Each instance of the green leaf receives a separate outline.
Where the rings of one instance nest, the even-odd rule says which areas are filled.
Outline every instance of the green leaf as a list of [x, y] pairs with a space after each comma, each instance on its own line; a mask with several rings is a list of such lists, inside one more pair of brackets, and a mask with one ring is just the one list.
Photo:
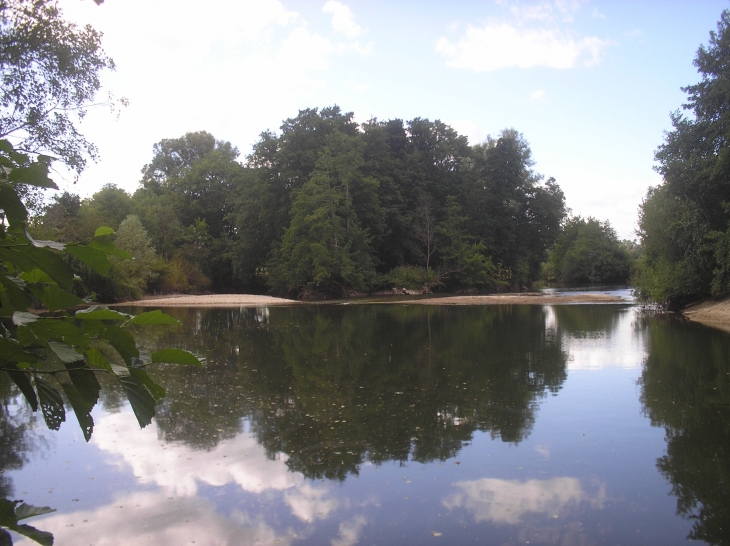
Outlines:
[[14, 249], [5, 247], [0, 247], [0, 260], [11, 263], [16, 267], [27, 272], [37, 269], [36, 264], [26, 255]]
[[[24, 273], [17, 276], [27, 283], [36, 283], [55, 284], [55, 281], [43, 271], [36, 267], [34, 267], [30, 270], [26, 269]], [[27, 257], [20, 253], [15, 253], [17, 254], [27, 259]], [[34, 266], [33, 262], [28, 259], [28, 262]], [[2, 250], [0, 248], [0, 253]]]
[[138, 325], [180, 325], [180, 322], [159, 310], [153, 310], [155, 311], [146, 312], [139, 314], [132, 319], [131, 324]]
[[99, 331], [100, 338], [109, 342], [125, 361], [127, 365], [131, 364], [131, 358], [139, 358], [139, 352], [134, 339], [130, 333], [115, 326], [107, 326]]
[[104, 253], [126, 259], [132, 259], [132, 254], [117, 248], [109, 238], [105, 236], [106, 237], [95, 237], [89, 242], [88, 247], [95, 249]]
[[78, 312], [73, 317], [79, 320], [127, 320], [131, 315], [112, 310], [102, 306], [93, 306], [89, 308]]
[[1, 526], [13, 529], [17, 526], [17, 517], [15, 511], [16, 502], [4, 498], [0, 500], [0, 526]]
[[83, 360], [83, 355], [74, 350], [72, 347], [64, 343], [50, 340], [47, 342], [49, 347], [58, 357], [64, 364], [80, 361], [78, 360]]
[[20, 311], [14, 312], [12, 317], [13, 323], [17, 326], [22, 326], [34, 322], [35, 322], [40, 318], [36, 315], [31, 313]]
[[40, 530], [28, 525], [18, 525], [15, 531], [44, 546], [53, 546], [54, 542], [54, 537], [52, 533]]
[[85, 302], [76, 296], [61, 289], [57, 286], [52, 285], [48, 286], [45, 286], [40, 296], [41, 301], [46, 308], [50, 311], [55, 311], [61, 309], [65, 309], [85, 304]]
[[88, 443], [92, 435], [94, 422], [90, 414], [91, 408], [88, 408], [84, 397], [74, 385], [62, 381], [60, 383], [72, 407], [85, 439]]
[[0, 336], [0, 360], [17, 363], [22, 362], [36, 363], [39, 359], [37, 355], [25, 351], [20, 343], [13, 339], [7, 339]]
[[193, 365], [202, 367], [202, 363], [196, 356], [189, 352], [178, 348], [168, 348], [152, 353], [151, 360], [154, 363], [167, 363]]
[[130, 375], [126, 377], [119, 377], [119, 380], [123, 387], [126, 393], [139, 424], [142, 429], [150, 424], [152, 419], [155, 415], [155, 409], [156, 401], [138, 378]]
[[29, 518], [54, 512], [57, 510], [47, 506], [43, 507], [39, 507], [24, 503], [23, 503], [15, 508], [15, 513], [18, 521]]
[[107, 276], [111, 267], [111, 263], [104, 252], [82, 245], [71, 244], [66, 246], [66, 251], [81, 261], [93, 270], [102, 276]]
[[155, 400], [158, 401], [162, 399], [166, 395], [165, 389], [153, 381], [149, 376], [145, 370], [132, 368], [134, 369], [129, 369], [130, 375], [136, 379], [147, 388]]
[[26, 345], [39, 344], [47, 346], [48, 340], [52, 340], [61, 341], [69, 345], [80, 348], [83, 350], [89, 346], [89, 337], [80, 329], [67, 319], [51, 318], [41, 318], [35, 322], [19, 327], [16, 331], [16, 335], [21, 344]]
[[84, 408], [90, 412], [96, 404], [98, 400], [101, 387], [94, 372], [87, 367], [84, 361], [65, 364], [70, 379], [72, 383], [82, 397], [85, 404]]
[[43, 415], [48, 428], [52, 430], [59, 430], [61, 423], [65, 421], [65, 411], [62, 398], [60, 394], [55, 388], [42, 378], [37, 375], [34, 378], [38, 394]]
[[105, 226], [101, 226], [96, 229], [96, 230], [94, 234], [94, 237], [99, 237], [110, 236], [114, 234], [114, 230], [112, 228]]
[[[0, 284], [4, 288], [4, 292], [7, 302], [10, 307], [9, 311], [21, 310], [26, 311], [30, 306], [30, 298], [26, 292], [11, 278], [0, 273]], [[4, 301], [3, 305], [4, 309], [6, 305]]]
[[103, 354], [97, 347], [92, 347], [84, 353], [90, 366], [107, 370], [112, 372], [112, 368], [109, 362]]
[[[29, 375], [26, 373], [17, 369], [10, 369], [6, 370], [8, 374], [19, 389], [31, 407], [34, 412], [38, 409], [38, 400], [35, 392], [30, 382]], [[6, 368], [16, 368], [16, 366], [12, 364], [6, 364]]]
[[7, 220], [10, 226], [17, 225], [23, 225], [27, 222], [28, 214], [26, 209], [16, 191], [12, 186], [6, 183], [0, 183], [0, 207], [4, 212]]
[[21, 247], [21, 252], [27, 256], [43, 271], [47, 274], [62, 288], [67, 290], [72, 287], [74, 274], [69, 264], [65, 262], [61, 256], [45, 248], [41, 248], [33, 246]]
[[34, 162], [29, 165], [15, 168], [9, 173], [8, 178], [9, 181], [45, 188], [58, 189], [58, 186], [48, 176], [48, 165], [41, 162]]

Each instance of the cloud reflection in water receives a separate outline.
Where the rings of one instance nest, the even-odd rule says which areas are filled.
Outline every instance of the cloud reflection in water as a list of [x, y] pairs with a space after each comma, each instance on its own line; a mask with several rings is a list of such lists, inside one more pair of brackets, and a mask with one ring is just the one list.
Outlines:
[[555, 516], [568, 507], [577, 505], [582, 502], [586, 502], [596, 509], [602, 509], [606, 499], [605, 486], [600, 485], [595, 493], [587, 493], [577, 478], [561, 477], [548, 480], [530, 480], [523, 482], [516, 480], [506, 480], [486, 478], [477, 480], [456, 482], [454, 485], [459, 491], [445, 498], [442, 502], [447, 509], [465, 508], [477, 522], [489, 521], [494, 523], [516, 525], [528, 515], [533, 514], [549, 517]]

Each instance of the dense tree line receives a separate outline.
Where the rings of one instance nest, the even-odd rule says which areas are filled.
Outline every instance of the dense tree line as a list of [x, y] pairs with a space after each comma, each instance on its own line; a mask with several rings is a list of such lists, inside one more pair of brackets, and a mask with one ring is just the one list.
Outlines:
[[543, 268], [543, 275], [548, 280], [558, 280], [568, 283], [579, 284], [624, 283], [629, 279], [631, 266], [637, 251], [634, 244], [628, 241], [620, 241], [615, 231], [608, 221], [602, 222], [591, 217], [584, 219], [579, 216], [567, 220], [563, 225], [562, 230], [554, 246], [550, 251], [549, 258]]
[[[353, 122], [353, 115], [336, 107], [303, 110], [282, 125], [280, 134], [264, 132], [245, 161], [240, 161], [237, 148], [204, 132], [189, 133], [180, 138], [163, 140], [154, 146], [152, 161], [142, 169], [140, 187], [133, 195], [108, 184], [86, 201], [67, 193], [55, 196], [33, 227], [39, 236], [63, 240], [84, 240], [102, 220], [118, 230], [116, 243], [148, 266], [137, 271], [119, 271], [102, 282], [89, 281], [89, 287], [103, 298], [113, 300], [137, 296], [144, 289], [164, 291], [266, 289], [279, 294], [339, 295], [393, 288], [475, 287], [485, 289], [525, 284], [538, 277], [548, 248], [555, 242], [565, 215], [564, 196], [557, 183], [534, 172], [530, 149], [522, 135], [511, 129], [474, 147], [445, 123], [425, 119]], [[145, 248], [155, 248], [156, 254], [141, 258]]]
[[711, 31], [709, 45], [699, 47], [694, 63], [702, 77], [699, 83], [682, 88], [689, 98], [683, 108], [692, 114], [686, 117], [680, 110], [672, 114], [673, 130], [667, 133], [665, 141], [656, 152], [657, 170], [663, 177], [663, 184], [649, 190], [640, 210], [639, 226], [642, 254], [634, 281], [643, 297], [678, 307], [702, 298], [727, 294], [730, 290], [730, 92], [730, 11], [722, 14], [716, 33]]

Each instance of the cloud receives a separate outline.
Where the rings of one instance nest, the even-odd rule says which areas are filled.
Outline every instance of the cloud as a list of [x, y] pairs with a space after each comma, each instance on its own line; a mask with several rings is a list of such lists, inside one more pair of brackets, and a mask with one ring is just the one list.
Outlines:
[[459, 134], [467, 137], [470, 144], [473, 145], [481, 143], [485, 141], [489, 135], [488, 131], [479, 126], [477, 123], [469, 119], [458, 119], [456, 120], [444, 120], [449, 126], [456, 130]]
[[[258, 518], [253, 520], [241, 512], [233, 512], [231, 519], [220, 515], [210, 501], [194, 497], [169, 498], [165, 492], [140, 492], [117, 498], [114, 503], [91, 510], [57, 514], [36, 520], [38, 528], [53, 533], [56, 544], [85, 544], [108, 545], [124, 543], [139, 546], [176, 546], [182, 544], [292, 544], [292, 533], [283, 530], [279, 533]], [[26, 539], [21, 539], [15, 543], [19, 546], [29, 546], [38, 544]]]
[[161, 446], [155, 430], [151, 427], [140, 430], [127, 412], [105, 416], [96, 429], [92, 442], [102, 450], [115, 456], [111, 465], [130, 467], [140, 484], [154, 484], [177, 496], [195, 496], [200, 483], [218, 487], [233, 483], [249, 493], [259, 494], [269, 491], [285, 492], [284, 499], [296, 517], [307, 523], [327, 516], [339, 506], [335, 499], [328, 499], [329, 489], [325, 487], [315, 487], [298, 472], [291, 472], [286, 464], [287, 457], [283, 455], [273, 460], [267, 458], [264, 451], [254, 438], [245, 434], [240, 434], [208, 451], [196, 451], [182, 444], [165, 444]]
[[353, 40], [359, 37], [363, 32], [361, 27], [355, 23], [353, 14], [349, 8], [344, 4], [335, 0], [330, 0], [323, 6], [322, 11], [326, 14], [332, 14], [332, 26], [334, 30], [345, 35], [349, 39]]
[[544, 90], [540, 89], [541, 90], [537, 90], [530, 94], [530, 98], [529, 99], [530, 101], [534, 101], [539, 100], [545, 97], [546, 93]]
[[605, 486], [600, 486], [595, 493], [590, 494], [583, 490], [580, 481], [576, 478], [562, 477], [549, 480], [530, 480], [523, 482], [515, 480], [485, 479], [457, 482], [453, 485], [460, 491], [441, 501], [447, 509], [465, 508], [472, 515], [477, 523], [487, 521], [494, 523], [516, 525], [528, 514], [538, 514], [548, 517], [556, 515], [570, 505], [576, 505], [581, 502], [588, 502], [595, 508], [602, 508], [606, 500]]
[[341, 523], [339, 527], [339, 538], [331, 540], [331, 546], [352, 546], [355, 544], [359, 543], [361, 533], [363, 528], [367, 523], [366, 517], [361, 516], [357, 516]]
[[526, 28], [512, 23], [492, 21], [481, 27], [469, 25], [464, 35], [455, 42], [443, 37], [439, 39], [436, 45], [436, 51], [448, 59], [446, 64], [454, 68], [469, 69], [479, 72], [485, 72], [512, 67], [526, 68], [543, 67], [562, 69], [572, 68], [581, 63], [588, 66], [598, 62], [602, 51], [609, 43], [596, 37], [577, 37], [557, 28]]
[[285, 494], [284, 500], [290, 507], [294, 516], [305, 522], [310, 523], [317, 519], [325, 518], [334, 510], [338, 507], [338, 502], [333, 499], [326, 499], [328, 492], [326, 489], [313, 487], [307, 483], [304, 483], [294, 491]]

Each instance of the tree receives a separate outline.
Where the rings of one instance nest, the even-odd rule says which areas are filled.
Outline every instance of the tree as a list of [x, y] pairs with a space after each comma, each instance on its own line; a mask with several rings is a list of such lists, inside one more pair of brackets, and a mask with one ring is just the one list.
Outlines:
[[486, 256], [486, 246], [481, 242], [476, 242], [465, 232], [465, 225], [468, 218], [462, 215], [462, 210], [454, 197], [450, 196], [447, 200], [446, 207], [446, 217], [437, 227], [438, 236], [441, 240], [440, 253], [442, 264], [442, 279], [453, 284], [471, 287], [494, 287], [507, 284], [506, 280], [507, 274], [493, 263], [491, 257]]
[[490, 137], [484, 144], [477, 145], [473, 149], [470, 177], [462, 204], [469, 218], [468, 231], [486, 245], [488, 253], [498, 262], [511, 271], [514, 281], [522, 283], [537, 277], [547, 249], [554, 243], [559, 231], [561, 222], [566, 215], [564, 195], [553, 178], [542, 184], [542, 176], [531, 170], [534, 164], [529, 146], [523, 135], [512, 129], [506, 129], [495, 139]]
[[[97, 148], [80, 134], [75, 124], [82, 120], [100, 88], [100, 72], [115, 69], [114, 61], [106, 55], [101, 45], [101, 34], [89, 26], [81, 28], [64, 20], [55, 0], [6, 0], [0, 3], [0, 105], [0, 138], [12, 138], [18, 150], [28, 153], [46, 153], [55, 156], [73, 171], [80, 173], [86, 166], [87, 158], [96, 159], [98, 154]], [[123, 106], [127, 102], [121, 98], [120, 102]]]
[[730, 292], [727, 274], [730, 256], [724, 249], [730, 225], [730, 78], [730, 10], [722, 13], [716, 32], [710, 32], [709, 45], [699, 47], [694, 62], [702, 78], [699, 83], [682, 88], [689, 98], [682, 108], [692, 113], [688, 117], [678, 110], [671, 115], [673, 130], [666, 134], [665, 142], [656, 151], [657, 170], [663, 177], [663, 184], [649, 191], [641, 206], [638, 231], [643, 249], [634, 281], [643, 297], [678, 307], [701, 298]]
[[283, 236], [281, 246], [270, 269], [270, 285], [275, 290], [290, 292], [300, 291], [308, 285], [315, 290], [341, 294], [349, 289], [364, 290], [368, 288], [369, 278], [374, 272], [367, 232], [361, 227], [355, 202], [355, 196], [374, 198], [373, 207], [377, 208], [377, 198], [367, 188], [377, 188], [377, 182], [361, 175], [362, 158], [356, 137], [334, 132], [328, 138], [328, 146], [317, 163], [311, 178], [298, 193], [293, 205], [291, 224]]
[[624, 283], [629, 279], [631, 260], [628, 252], [619, 240], [614, 229], [610, 225], [608, 221], [601, 222], [591, 217], [584, 219], [579, 216], [567, 221], [550, 255], [548, 268], [558, 280], [570, 283]]

